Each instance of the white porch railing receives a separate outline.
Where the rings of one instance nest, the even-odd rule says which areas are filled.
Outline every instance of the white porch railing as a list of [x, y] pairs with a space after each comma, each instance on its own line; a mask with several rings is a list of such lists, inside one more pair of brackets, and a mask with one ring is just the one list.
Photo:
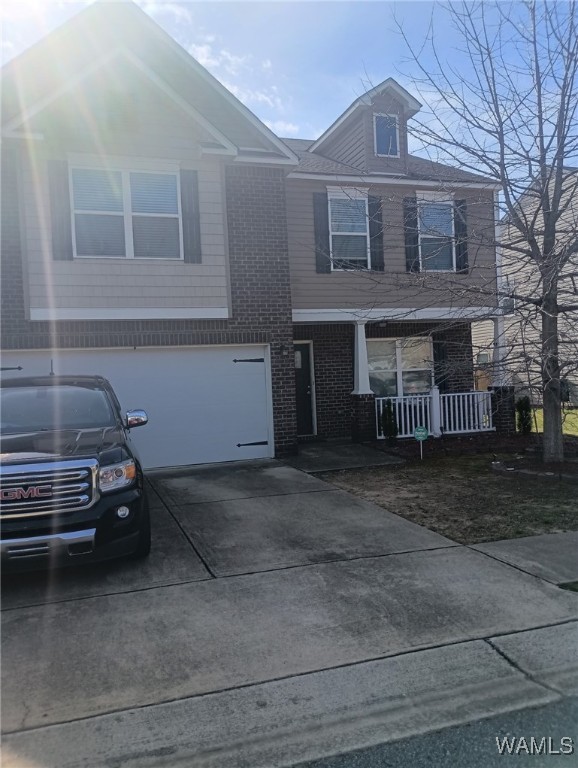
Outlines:
[[390, 400], [392, 404], [398, 430], [398, 437], [413, 437], [415, 428], [419, 426], [424, 426], [431, 432], [431, 397], [428, 395], [417, 395], [413, 396], [384, 398], [376, 398], [377, 435], [379, 439], [384, 437], [382, 429], [382, 416], [386, 401]]
[[458, 434], [493, 431], [491, 396], [489, 392], [476, 392], [440, 394], [438, 387], [433, 387], [429, 395], [420, 395], [386, 398], [375, 398], [377, 435], [380, 440], [384, 437], [382, 426], [383, 411], [387, 400], [391, 401], [395, 415], [399, 438], [413, 437], [415, 427], [425, 426], [430, 434], [437, 437], [443, 434]]
[[487, 431], [493, 430], [491, 400], [491, 394], [487, 392], [475, 392], [444, 394], [440, 395], [441, 405], [441, 429], [444, 434], [456, 434]]

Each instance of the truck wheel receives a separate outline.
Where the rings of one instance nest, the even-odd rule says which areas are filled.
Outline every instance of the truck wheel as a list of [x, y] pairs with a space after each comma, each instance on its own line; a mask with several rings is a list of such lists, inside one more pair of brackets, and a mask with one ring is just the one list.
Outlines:
[[143, 520], [142, 521], [139, 533], [139, 538], [137, 547], [130, 557], [137, 560], [145, 558], [149, 555], [151, 548], [151, 535], [150, 516], [148, 504], [144, 508]]

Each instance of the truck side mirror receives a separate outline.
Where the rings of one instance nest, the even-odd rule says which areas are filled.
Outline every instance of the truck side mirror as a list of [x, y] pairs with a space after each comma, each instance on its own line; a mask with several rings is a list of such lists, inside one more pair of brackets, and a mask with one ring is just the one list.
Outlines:
[[126, 427], [129, 429], [148, 424], [148, 418], [147, 413], [143, 410], [131, 410], [126, 413]]

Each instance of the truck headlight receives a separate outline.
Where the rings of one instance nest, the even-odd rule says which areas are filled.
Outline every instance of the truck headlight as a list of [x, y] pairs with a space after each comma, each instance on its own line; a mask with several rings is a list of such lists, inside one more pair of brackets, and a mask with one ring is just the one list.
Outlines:
[[135, 461], [128, 460], [117, 464], [106, 466], [101, 468], [99, 474], [99, 485], [101, 492], [105, 493], [125, 487], [133, 483], [136, 476], [136, 470]]

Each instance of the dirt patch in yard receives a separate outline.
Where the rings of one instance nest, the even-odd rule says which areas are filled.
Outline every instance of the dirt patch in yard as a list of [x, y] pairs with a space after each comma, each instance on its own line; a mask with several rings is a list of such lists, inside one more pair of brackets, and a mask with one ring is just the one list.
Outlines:
[[[578, 529], [578, 497], [575, 483], [516, 474], [509, 475], [492, 471], [493, 454], [435, 457], [397, 467], [393, 466], [351, 470], [323, 474], [323, 480], [379, 505], [392, 512], [463, 544], [468, 544]], [[508, 461], [508, 456], [497, 457]]]

